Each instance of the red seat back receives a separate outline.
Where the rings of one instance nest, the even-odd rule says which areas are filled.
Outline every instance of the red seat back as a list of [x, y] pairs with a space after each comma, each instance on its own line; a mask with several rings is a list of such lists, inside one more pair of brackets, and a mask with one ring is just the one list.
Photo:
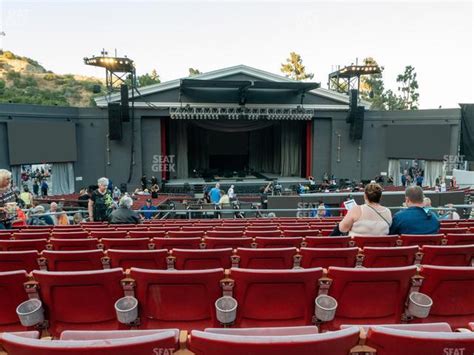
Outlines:
[[245, 235], [247, 237], [253, 237], [251, 238], [260, 237], [280, 237], [282, 233], [278, 230], [261, 230], [263, 231], [255, 230], [246, 230]]
[[176, 248], [195, 249], [199, 249], [201, 246], [201, 238], [197, 237], [195, 238], [153, 238], [152, 242], [155, 244], [155, 249], [171, 249]]
[[37, 251], [10, 251], [6, 252], [0, 252], [0, 272], [20, 270], [25, 270], [30, 273], [32, 270], [39, 269], [38, 259], [39, 257]]
[[306, 237], [305, 239], [306, 243], [306, 247], [317, 248], [345, 248], [349, 247], [350, 237], [346, 236], [337, 236], [333, 237]]
[[73, 232], [69, 231], [58, 231], [54, 230], [51, 234], [51, 238], [62, 239], [85, 239], [89, 237], [89, 236], [88, 232], [84, 231]]
[[301, 263], [301, 267], [306, 268], [322, 267], [327, 268], [331, 266], [350, 267], [355, 267], [358, 252], [358, 248], [354, 247], [355, 248], [301, 248], [300, 253], [302, 257]]
[[401, 267], [413, 265], [415, 261], [418, 250], [418, 246], [397, 247], [365, 247], [363, 250], [364, 259], [363, 260], [363, 266], [369, 268]]
[[228, 231], [215, 230], [211, 231], [207, 231], [206, 237], [216, 237], [220, 238], [224, 237], [225, 238], [238, 237], [242, 237], [245, 235], [244, 234], [243, 230]]
[[231, 257], [233, 253], [231, 247], [226, 249], [204, 249], [200, 250], [180, 249], [173, 249], [172, 255], [175, 259], [175, 263], [174, 265], [177, 270], [193, 270], [214, 269], [218, 268], [229, 269], [231, 266]]
[[467, 245], [474, 244], [474, 233], [466, 233], [464, 234], [448, 234], [446, 235], [447, 245]]
[[162, 238], [166, 236], [166, 232], [164, 231], [130, 231], [129, 233], [129, 237], [132, 238]]
[[168, 236], [171, 238], [193, 238], [197, 237], [201, 238], [204, 236], [205, 232], [202, 230], [200, 231], [170, 231], [168, 232]]
[[471, 266], [474, 255], [474, 245], [456, 246], [431, 246], [427, 245], [427, 246], [422, 247], [422, 251], [423, 255], [422, 264], [427, 265], [452, 266]]
[[85, 250], [93, 250], [98, 248], [99, 241], [95, 238], [79, 239], [57, 239], [51, 238], [50, 243], [52, 247], [52, 250], [61, 251]]
[[168, 250], [164, 249], [154, 250], [135, 250], [131, 251], [127, 250], [122, 250], [108, 249], [107, 254], [110, 260], [110, 266], [113, 268], [122, 268], [125, 270], [133, 267], [149, 269], [158, 269], [163, 270], [167, 269], [167, 263], [166, 258], [168, 255]]
[[20, 240], [39, 239], [49, 239], [50, 235], [50, 234], [49, 230], [45, 232], [23, 232], [13, 233], [12, 237], [16, 240]]
[[227, 248], [232, 248], [234, 249], [240, 247], [249, 248], [252, 246], [253, 240], [252, 238], [246, 238], [248, 237], [240, 238], [236, 238], [232, 237], [228, 238], [221, 238], [205, 237], [206, 249]]
[[113, 249], [134, 250], [146, 250], [150, 249], [150, 240], [147, 238], [103, 238], [101, 241], [105, 249]]
[[297, 253], [297, 248], [260, 248], [256, 249], [252, 248], [237, 248], [237, 254], [239, 258], [239, 268], [258, 269], [291, 269], [294, 265], [294, 257]]
[[396, 247], [398, 239], [398, 235], [388, 235], [386, 236], [353, 236], [353, 240], [356, 246], [360, 248], [369, 247]]
[[93, 238], [99, 238], [97, 239], [106, 238], [126, 238], [128, 233], [127, 231], [99, 231], [95, 230], [90, 232], [90, 236]]
[[65, 251], [51, 251], [45, 250], [43, 252], [43, 256], [46, 260], [47, 264], [47, 269], [50, 271], [75, 271], [98, 270], [104, 269], [101, 259], [104, 255], [102, 250]]
[[440, 234], [426, 235], [403, 235], [403, 233], [400, 237], [403, 246], [416, 245], [420, 246], [427, 245], [440, 245], [442, 241], [444, 235]]
[[41, 251], [46, 249], [47, 243], [47, 239], [34, 239], [30, 240], [0, 240], [0, 250], [7, 251], [25, 251], [30, 250]]
[[25, 271], [21, 270], [19, 271], [0, 272], [0, 332], [17, 331], [23, 331], [27, 329], [22, 326], [16, 313], [16, 309], [19, 304], [27, 300], [28, 298], [24, 288], [24, 283], [28, 281], [28, 277]]
[[299, 248], [303, 241], [303, 237], [258, 237], [254, 239], [258, 248], [283, 248], [292, 247]]

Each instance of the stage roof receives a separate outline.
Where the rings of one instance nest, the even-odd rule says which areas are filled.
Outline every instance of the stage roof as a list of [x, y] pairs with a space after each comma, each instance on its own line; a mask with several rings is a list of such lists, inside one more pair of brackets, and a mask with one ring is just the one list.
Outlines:
[[191, 88], [214, 89], [214, 88], [219, 89], [226, 88], [224, 89], [253, 90], [275, 90], [294, 91], [302, 93], [319, 88], [321, 84], [314, 82], [279, 82], [259, 81], [237, 80], [211, 80], [189, 79], [182, 79], [180, 85], [181, 89]]

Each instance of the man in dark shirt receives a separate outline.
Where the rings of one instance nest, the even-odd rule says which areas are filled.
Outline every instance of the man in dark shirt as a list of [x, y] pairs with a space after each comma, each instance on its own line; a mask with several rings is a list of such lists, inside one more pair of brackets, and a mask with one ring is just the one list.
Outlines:
[[141, 214], [144, 218], [148, 220], [153, 218], [155, 215], [156, 214], [152, 211], [157, 211], [157, 207], [152, 205], [152, 200], [147, 198], [145, 206], [144, 206], [140, 209], [142, 210]]
[[140, 219], [139, 215], [135, 212], [131, 210], [133, 203], [132, 198], [126, 195], [121, 198], [119, 204], [119, 208], [112, 212], [109, 218], [110, 224], [136, 224], [140, 223]]
[[400, 211], [394, 215], [389, 234], [434, 234], [438, 233], [440, 227], [440, 223], [434, 214], [428, 210], [424, 210], [424, 196], [422, 188], [418, 186], [411, 186], [406, 189], [405, 196], [406, 204], [408, 208]]

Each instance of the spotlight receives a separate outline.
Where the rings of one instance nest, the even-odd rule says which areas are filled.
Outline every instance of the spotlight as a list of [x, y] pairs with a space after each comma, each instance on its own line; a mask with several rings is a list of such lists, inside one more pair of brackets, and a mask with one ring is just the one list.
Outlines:
[[84, 64], [88, 65], [106, 68], [108, 70], [116, 72], [132, 72], [134, 69], [134, 65], [133, 61], [127, 58], [113, 57], [104, 57], [106, 56], [99, 57], [94, 56], [89, 58], [84, 58]]

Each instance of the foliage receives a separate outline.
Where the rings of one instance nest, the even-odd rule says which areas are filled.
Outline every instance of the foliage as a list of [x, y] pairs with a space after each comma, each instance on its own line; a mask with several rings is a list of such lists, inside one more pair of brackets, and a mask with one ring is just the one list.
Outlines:
[[401, 93], [400, 99], [403, 104], [403, 109], [414, 110], [418, 109], [418, 104], [419, 94], [417, 91], [419, 87], [417, 80], [417, 75], [415, 71], [415, 68], [409, 65], [405, 67], [405, 70], [403, 74], [398, 75], [397, 79], [397, 83], [399, 83], [398, 91]]
[[[371, 109], [378, 110], [385, 110], [384, 91], [384, 85], [383, 80], [382, 73], [378, 74], [374, 74], [362, 76], [360, 86], [360, 92], [361, 98], [367, 101], [371, 102]], [[379, 65], [373, 57], [368, 57], [363, 60], [364, 65]], [[381, 71], [383, 71], [384, 67], [380, 67]]]
[[137, 77], [137, 86], [139, 87], [151, 85], [160, 83], [161, 81], [159, 76], [157, 73], [156, 69], [153, 69], [150, 74], [147, 73], [143, 75]]
[[298, 80], [299, 81], [307, 79], [312, 79], [315, 75], [312, 73], [307, 73], [306, 68], [303, 63], [301, 56], [295, 52], [291, 52], [290, 57], [286, 59], [286, 63], [282, 64], [280, 70], [288, 77], [294, 80]]
[[200, 69], [190, 68], [188, 69], [189, 73], [189, 77], [190, 77], [201, 74], [202, 73], [198, 70]]

